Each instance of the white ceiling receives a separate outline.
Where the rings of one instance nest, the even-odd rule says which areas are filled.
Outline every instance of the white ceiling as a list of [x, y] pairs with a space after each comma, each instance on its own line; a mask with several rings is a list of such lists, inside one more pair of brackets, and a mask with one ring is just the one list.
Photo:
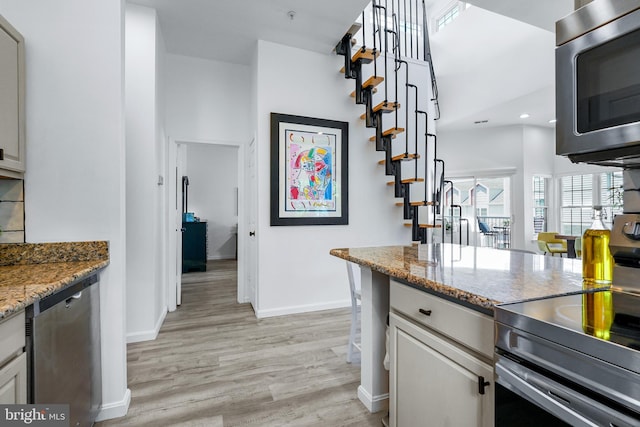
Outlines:
[[[319, 52], [330, 52], [370, 1], [368, 0], [184, 0], [130, 0], [128, 2], [155, 8], [168, 52], [178, 54], [241, 64], [249, 64], [252, 58], [256, 41], [260, 39]], [[291, 11], [296, 12], [292, 20], [289, 15]]]
[[[554, 60], [555, 37], [553, 31], [555, 21], [572, 11], [574, 0], [467, 0], [478, 7], [471, 7], [450, 25], [431, 37], [432, 49], [440, 95], [441, 119], [438, 124], [438, 131], [468, 129], [477, 126], [500, 126], [523, 123], [519, 116], [523, 111], [532, 115], [525, 123], [552, 127], [547, 121], [555, 115]], [[369, 0], [141, 0], [130, 0], [128, 2], [155, 8], [168, 53], [249, 65], [258, 39], [325, 53], [330, 51], [366, 6]], [[436, 14], [451, 4], [451, 0], [427, 0], [429, 10]], [[477, 120], [489, 120], [481, 125], [473, 125]], [[289, 15], [290, 10], [296, 12], [292, 20]]]

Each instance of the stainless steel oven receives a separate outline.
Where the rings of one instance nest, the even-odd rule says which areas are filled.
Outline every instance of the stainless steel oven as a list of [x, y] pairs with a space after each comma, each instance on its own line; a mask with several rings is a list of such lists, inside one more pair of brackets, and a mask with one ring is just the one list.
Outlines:
[[[504, 305], [496, 309], [496, 382], [499, 387], [496, 391], [496, 426], [583, 426], [636, 427], [640, 425], [640, 322], [640, 295], [608, 289], [586, 293]], [[604, 319], [608, 315], [612, 319], [610, 323], [598, 319], [599, 315]]]
[[[600, 289], [587, 289], [578, 293], [497, 306], [495, 310], [496, 352], [495, 362], [496, 384], [496, 426], [604, 426], [613, 427], [640, 426], [640, 213], [627, 213], [615, 217], [609, 248], [615, 261], [612, 287]], [[626, 191], [639, 191], [634, 185], [633, 175], [640, 175], [640, 169], [625, 172]], [[640, 205], [625, 203], [625, 211], [640, 212]]]
[[585, 162], [609, 165], [640, 167], [640, 0], [596, 0], [556, 23], [557, 46], [556, 53], [556, 154], [568, 156], [573, 162]]

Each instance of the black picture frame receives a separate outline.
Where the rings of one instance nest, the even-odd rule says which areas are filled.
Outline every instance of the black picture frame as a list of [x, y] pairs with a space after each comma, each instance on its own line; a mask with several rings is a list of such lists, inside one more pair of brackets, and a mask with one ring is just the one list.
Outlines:
[[318, 225], [348, 225], [348, 139], [349, 131], [347, 122], [276, 113], [271, 113], [271, 142], [270, 213], [272, 226]]

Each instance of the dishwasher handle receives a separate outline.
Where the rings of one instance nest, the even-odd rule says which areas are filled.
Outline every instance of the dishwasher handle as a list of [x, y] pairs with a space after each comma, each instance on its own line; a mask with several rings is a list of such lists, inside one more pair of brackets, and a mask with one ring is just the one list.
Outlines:
[[30, 318], [35, 317], [46, 311], [59, 303], [65, 303], [65, 307], [69, 308], [73, 304], [73, 300], [80, 299], [82, 291], [92, 285], [98, 282], [98, 275], [94, 273], [94, 275], [78, 281], [58, 291], [35, 302], [27, 312], [27, 317]]
[[66, 308], [70, 308], [74, 300], [77, 300], [81, 298], [82, 296], [82, 291], [79, 292], [73, 295], [65, 300], [65, 306]]

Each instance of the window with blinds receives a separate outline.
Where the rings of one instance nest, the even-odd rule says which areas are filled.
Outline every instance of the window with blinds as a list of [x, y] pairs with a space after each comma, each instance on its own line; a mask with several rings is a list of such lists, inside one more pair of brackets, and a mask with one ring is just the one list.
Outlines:
[[594, 196], [593, 193], [593, 175], [588, 174], [586, 175], [575, 175], [562, 177], [560, 182], [561, 186], [561, 219], [560, 223], [561, 229], [561, 234], [578, 236], [582, 236], [583, 232], [592, 224], [592, 216]]
[[548, 184], [547, 179], [541, 176], [533, 176], [533, 221], [534, 233], [536, 233], [547, 231], [547, 214], [548, 210], [547, 201], [547, 188]]

